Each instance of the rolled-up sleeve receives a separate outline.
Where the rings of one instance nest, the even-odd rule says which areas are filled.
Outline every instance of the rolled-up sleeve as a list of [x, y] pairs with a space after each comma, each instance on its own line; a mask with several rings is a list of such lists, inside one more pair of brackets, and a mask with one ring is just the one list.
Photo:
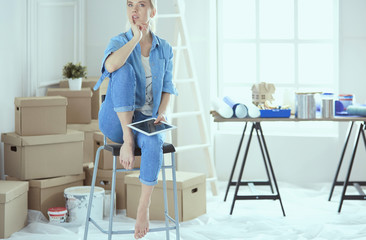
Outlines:
[[167, 61], [164, 75], [163, 82], [163, 87], [162, 91], [165, 92], [176, 95], [178, 95], [178, 93], [174, 85], [172, 80], [173, 78], [173, 53], [172, 48], [169, 44], [167, 47], [169, 47], [169, 57]]

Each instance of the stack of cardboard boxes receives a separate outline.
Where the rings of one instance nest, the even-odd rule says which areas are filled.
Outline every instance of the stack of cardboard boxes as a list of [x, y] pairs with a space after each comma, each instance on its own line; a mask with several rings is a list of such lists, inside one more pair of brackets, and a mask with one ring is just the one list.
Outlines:
[[84, 152], [83, 160], [84, 166], [91, 166], [94, 161], [94, 153], [93, 132], [99, 132], [98, 115], [101, 103], [101, 96], [106, 93], [105, 82], [102, 87], [93, 92], [92, 89], [97, 82], [98, 78], [90, 77], [82, 80], [82, 89], [79, 91], [69, 90], [68, 81], [66, 80], [61, 81], [58, 88], [48, 89], [47, 95], [52, 96], [63, 96], [68, 99], [67, 114], [67, 129], [70, 129], [84, 132], [84, 142], [83, 146]]
[[[1, 139], [4, 144], [4, 156], [5, 174], [8, 175], [8, 180], [27, 181], [28, 201], [27, 208], [41, 211], [46, 217], [48, 208], [60, 206], [65, 206], [65, 200], [62, 193], [64, 189], [71, 186], [82, 185], [84, 177], [82, 161], [83, 159], [83, 144], [84, 136], [83, 132], [72, 130], [68, 130], [66, 126], [66, 118], [67, 98], [59, 96], [48, 96], [44, 97], [15, 98], [15, 132], [11, 133], [3, 133]], [[7, 191], [4, 196], [13, 194]]]

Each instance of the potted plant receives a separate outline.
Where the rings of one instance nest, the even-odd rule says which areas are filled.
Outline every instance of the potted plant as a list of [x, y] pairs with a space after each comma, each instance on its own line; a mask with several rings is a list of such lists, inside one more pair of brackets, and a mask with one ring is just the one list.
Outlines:
[[76, 64], [69, 62], [63, 68], [63, 76], [68, 79], [69, 85], [70, 90], [80, 90], [82, 85], [82, 78], [84, 77], [86, 78], [87, 71], [87, 67], [86, 66], [82, 66], [80, 62]]

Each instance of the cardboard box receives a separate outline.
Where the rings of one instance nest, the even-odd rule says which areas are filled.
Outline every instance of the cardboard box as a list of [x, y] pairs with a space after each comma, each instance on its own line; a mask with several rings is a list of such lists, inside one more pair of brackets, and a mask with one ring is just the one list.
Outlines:
[[[98, 166], [99, 169], [109, 170], [113, 169], [113, 156], [111, 152], [104, 150], [102, 150], [100, 154]], [[94, 141], [94, 157], [96, 154], [97, 150], [99, 147], [104, 145], [104, 137], [103, 133], [99, 132], [95, 132], [93, 135]], [[141, 156], [135, 156], [134, 168], [140, 168], [141, 158]], [[119, 158], [117, 158], [117, 162], [116, 167], [118, 169], [122, 169], [123, 167], [119, 160]], [[116, 144], [108, 139], [107, 140], [107, 144]]]
[[0, 238], [8, 238], [12, 234], [22, 229], [27, 223], [27, 215], [28, 209], [27, 205], [28, 187], [28, 182], [12, 181], [0, 181]]
[[[190, 220], [206, 213], [206, 182], [205, 175], [200, 173], [184, 172], [180, 172], [176, 171], [177, 183], [177, 190], [179, 214], [179, 222]], [[127, 186], [127, 217], [136, 218], [137, 209], [139, 201], [141, 189], [141, 184], [139, 180], [139, 175], [135, 174], [125, 176], [125, 183]], [[164, 210], [162, 175], [160, 172], [158, 180], [158, 183], [155, 187], [151, 199], [151, 203], [149, 211], [150, 220], [165, 220]], [[174, 210], [174, 201], [171, 171], [166, 171], [168, 194], [168, 203], [169, 215], [173, 218], [175, 217]]]
[[[89, 77], [87, 78], [83, 78], [82, 81], [82, 88], [89, 88], [92, 90], [93, 94], [92, 98], [91, 99], [91, 113], [92, 119], [98, 119], [98, 115], [101, 103], [100, 98], [101, 100], [101, 88], [97, 89], [99, 90], [94, 91], [93, 88], [99, 79], [98, 77]], [[68, 80], [61, 80], [59, 86], [61, 88], [69, 88]]]
[[88, 124], [67, 124], [67, 129], [75, 130], [84, 132], [84, 141], [83, 145], [84, 153], [83, 162], [85, 163], [94, 162], [95, 157], [94, 150], [94, 145], [93, 134], [99, 130], [98, 120], [93, 120]]
[[48, 88], [47, 95], [50, 96], [62, 96], [66, 97], [68, 101], [67, 112], [67, 123], [91, 123], [91, 102], [92, 92], [90, 88], [82, 88], [82, 90], [71, 90], [67, 88]]
[[34, 179], [55, 177], [67, 175], [79, 174], [83, 173], [83, 144], [84, 136], [83, 132], [71, 130], [68, 130], [66, 134], [47, 135], [37, 136], [20, 136], [15, 133], [3, 133], [1, 137], [2, 142], [4, 142], [4, 154], [5, 174], [15, 177], [21, 180], [27, 180]]
[[[124, 180], [126, 175], [133, 174], [137, 174], [137, 176], [139, 175], [139, 171], [130, 171], [126, 172], [117, 172], [116, 175], [116, 208], [119, 209], [126, 209], [126, 186]], [[98, 169], [96, 181], [96, 186], [102, 187], [106, 190], [111, 190], [112, 180], [112, 170], [106, 170]], [[93, 172], [91, 172], [91, 176], [93, 176]]]
[[66, 134], [66, 114], [67, 98], [59, 96], [47, 96], [45, 97], [35, 97], [19, 98], [15, 98], [14, 102], [15, 106], [15, 132], [22, 136], [42, 135], [55, 134]]
[[31, 209], [41, 211], [48, 220], [48, 209], [52, 207], [65, 207], [66, 203], [64, 195], [64, 190], [67, 188], [77, 186], [83, 186], [83, 181], [85, 178], [85, 173], [81, 173], [83, 174], [66, 176], [54, 178], [35, 180], [30, 180], [29, 183], [28, 204], [28, 208]]

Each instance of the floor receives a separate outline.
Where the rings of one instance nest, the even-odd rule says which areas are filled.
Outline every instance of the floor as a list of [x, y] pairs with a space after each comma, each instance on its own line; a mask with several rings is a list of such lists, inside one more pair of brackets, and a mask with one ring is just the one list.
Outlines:
[[[220, 192], [218, 196], [212, 196], [210, 189], [207, 189], [207, 214], [190, 221], [181, 223], [181, 240], [248, 240], [253, 239], [257, 240], [264, 239], [286, 240], [319, 239], [339, 240], [350, 239], [366, 239], [366, 201], [352, 201], [348, 200], [344, 202], [341, 214], [338, 214], [339, 199], [341, 191], [341, 187], [336, 188], [332, 201], [327, 202], [331, 183], [314, 185], [306, 188], [286, 183], [279, 182], [280, 193], [287, 216], [283, 218], [279, 201], [265, 200], [237, 201], [235, 207], [233, 215], [229, 214], [234, 188], [229, 193], [228, 201], [223, 202], [226, 182], [219, 182], [219, 188]], [[76, 226], [71, 223], [67, 223], [60, 225], [55, 225], [47, 223], [42, 215], [36, 211], [29, 211], [29, 225], [20, 231], [12, 235], [11, 240], [72, 240], [83, 239], [84, 227]], [[114, 223], [114, 229], [133, 229], [134, 219], [126, 218], [123, 211], [118, 213]], [[97, 240], [107, 239], [106, 235], [100, 233], [98, 229], [92, 227], [89, 231], [88, 240]], [[165, 233], [150, 233], [143, 239], [156, 240], [165, 239]], [[134, 239], [132, 235], [113, 236], [113, 239]], [[243, 186], [238, 194], [247, 194], [247, 189]], [[163, 222], [151, 221], [151, 227], [157, 226]], [[268, 193], [268, 189], [264, 187], [258, 192]], [[105, 220], [100, 223], [107, 228], [108, 222]], [[171, 239], [175, 239], [175, 233], [171, 231]]]

